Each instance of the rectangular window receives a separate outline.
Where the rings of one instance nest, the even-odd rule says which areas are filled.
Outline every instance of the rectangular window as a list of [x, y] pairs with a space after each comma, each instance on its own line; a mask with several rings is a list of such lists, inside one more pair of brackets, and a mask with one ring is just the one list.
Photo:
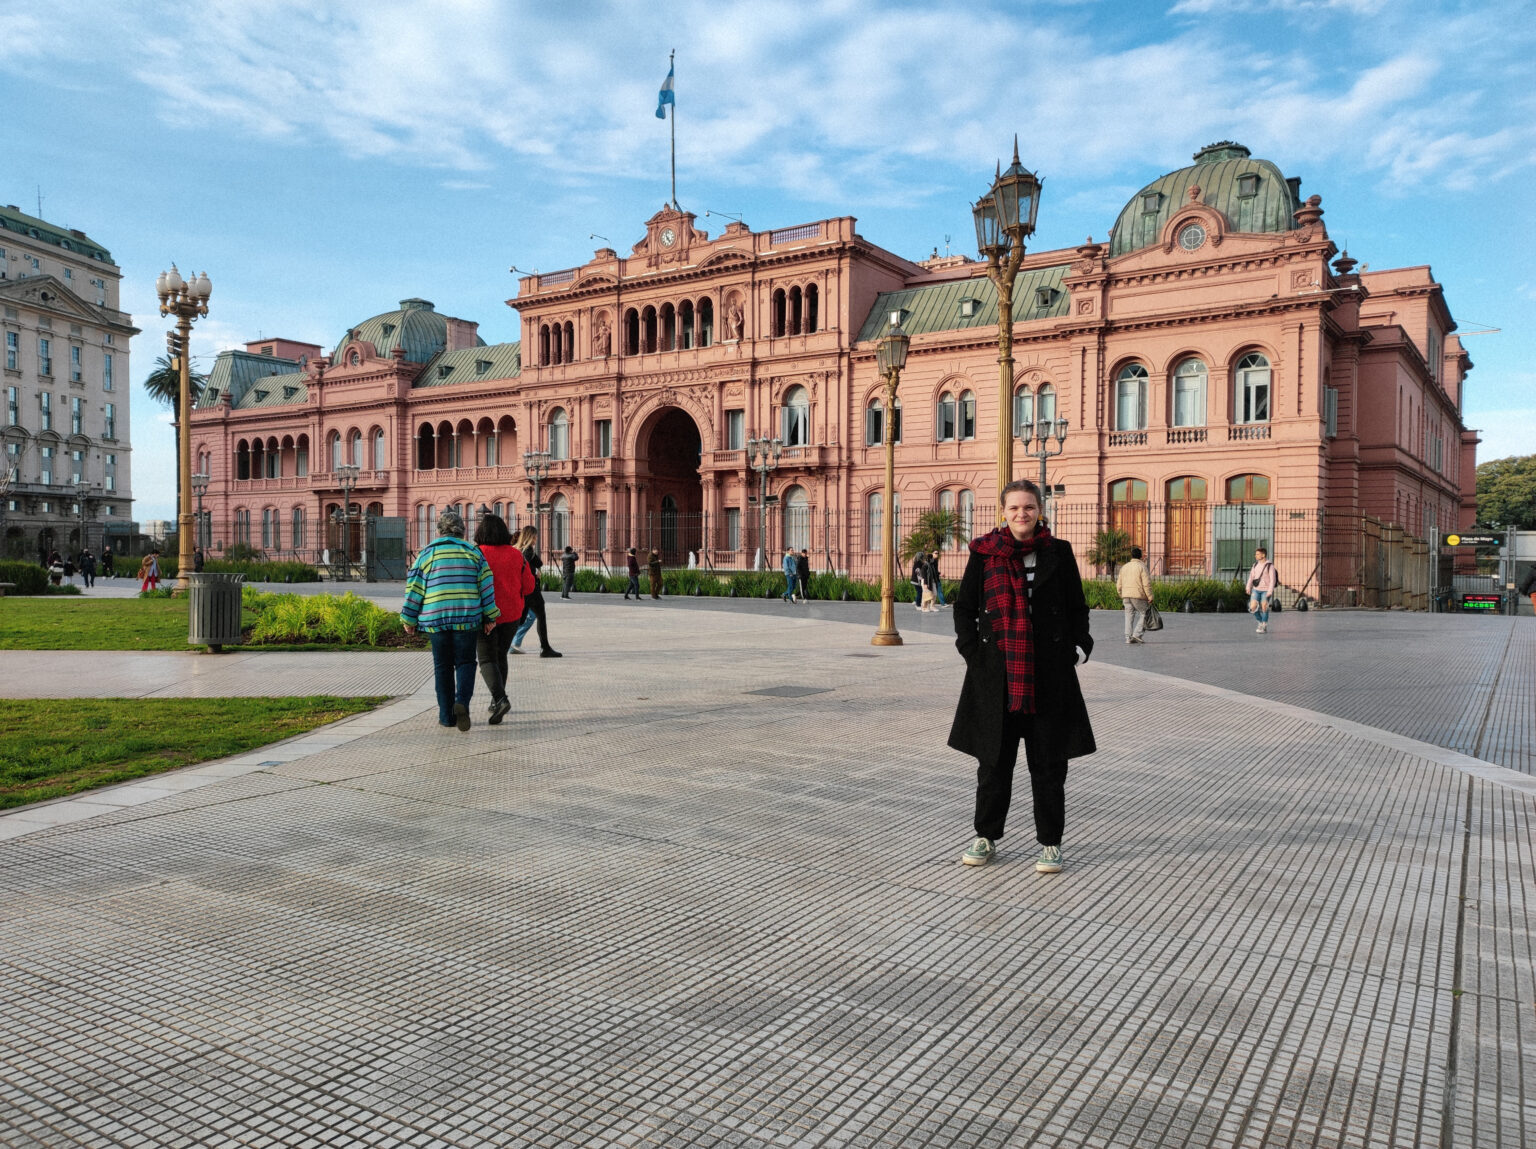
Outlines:
[[744, 415], [744, 410], [731, 410], [726, 412], [727, 434], [726, 450], [740, 450], [745, 448]]
[[102, 509], [103, 515], [109, 517], [115, 516], [116, 512], [114, 504], [105, 504]]
[[55, 447], [45, 446], [40, 449], [40, 482], [44, 485], [52, 485]]
[[71, 433], [76, 435], [83, 434], [83, 399], [74, 395], [71, 399]]
[[44, 338], [39, 338], [38, 344], [39, 364], [39, 375], [51, 376], [52, 372], [51, 357], [51, 340]]
[[113, 356], [109, 353], [105, 353], [103, 360], [103, 390], [110, 391], [113, 389]]
[[594, 512], [594, 522], [597, 548], [601, 551], [608, 548], [608, 514], [606, 510], [599, 510]]
[[41, 392], [40, 396], [41, 430], [46, 431], [52, 430], [51, 392]]
[[868, 538], [867, 549], [872, 552], [881, 552], [883, 547], [882, 516], [882, 495], [876, 492], [869, 495], [867, 505], [868, 509], [867, 514]]
[[14, 386], [7, 386], [7, 426], [15, 426], [19, 424], [19, 389]]
[[5, 339], [5, 368], [11, 370], [18, 370], [19, 336], [17, 332], [7, 332]]
[[306, 543], [304, 510], [298, 506], [292, 509], [291, 520], [291, 544], [295, 549], [304, 547]]
[[1336, 437], [1338, 433], [1338, 388], [1330, 386], [1324, 388], [1326, 436], [1330, 438]]
[[308, 449], [307, 445], [299, 445], [295, 451], [295, 474], [299, 477], [304, 477], [308, 475]]
[[882, 399], [875, 399], [866, 410], [866, 425], [865, 432], [866, 446], [871, 447], [883, 445], [883, 422], [884, 412]]
[[111, 403], [105, 404], [103, 438], [110, 440], [116, 440], [115, 427], [115, 404]]
[[741, 549], [741, 526], [742, 518], [741, 507], [727, 507], [725, 511], [725, 546], [728, 551], [737, 551]]
[[596, 420], [595, 427], [595, 448], [597, 456], [603, 458], [612, 457], [612, 421], [607, 419]]
[[74, 450], [70, 452], [71, 466], [71, 482], [77, 485], [81, 482], [84, 470], [83, 450]]
[[954, 398], [947, 393], [939, 401], [937, 413], [937, 441], [950, 441], [956, 437], [956, 406]]
[[970, 440], [976, 437], [976, 401], [973, 395], [966, 393], [960, 398], [960, 412], [959, 435], [961, 439]]
[[265, 508], [262, 512], [261, 527], [261, 540], [260, 545], [264, 548], [272, 548], [272, 527], [273, 511]]
[[78, 346], [70, 346], [70, 382], [82, 382], [82, 348]]
[[115, 475], [117, 459], [115, 454], [108, 453], [104, 457], [104, 489], [110, 491], [115, 491]]

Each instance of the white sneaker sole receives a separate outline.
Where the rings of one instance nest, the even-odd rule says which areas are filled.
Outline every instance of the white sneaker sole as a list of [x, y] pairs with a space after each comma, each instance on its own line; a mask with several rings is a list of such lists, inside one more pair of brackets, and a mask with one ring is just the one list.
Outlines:
[[967, 855], [962, 855], [962, 864], [969, 866], [979, 866], [987, 864], [992, 860], [990, 856], [983, 858], [973, 858]]

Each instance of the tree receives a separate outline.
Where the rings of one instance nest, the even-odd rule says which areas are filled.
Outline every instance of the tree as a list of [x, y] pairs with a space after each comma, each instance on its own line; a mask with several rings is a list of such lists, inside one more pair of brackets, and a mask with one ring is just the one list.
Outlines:
[[1476, 471], [1477, 523], [1483, 526], [1512, 527], [1523, 530], [1536, 529], [1536, 454], [1491, 460], [1478, 465]]
[[916, 527], [901, 543], [898, 556], [903, 563], [910, 562], [918, 552], [940, 551], [948, 541], [963, 544], [967, 542], [964, 518], [955, 510], [931, 510], [922, 513], [918, 518]]
[[[172, 412], [175, 438], [177, 483], [176, 504], [178, 511], [181, 506], [180, 443], [181, 428], [179, 407], [180, 397], [179, 362], [167, 356], [161, 356], [156, 359], [156, 367], [145, 380], [145, 388], [154, 399]], [[196, 404], [206, 384], [207, 377], [192, 370], [189, 374], [189, 388], [191, 403]]]
[[1086, 555], [1088, 561], [1096, 566], [1107, 567], [1109, 575], [1114, 576], [1116, 567], [1130, 558], [1133, 543], [1129, 533], [1121, 529], [1108, 529], [1097, 532], [1092, 545]]

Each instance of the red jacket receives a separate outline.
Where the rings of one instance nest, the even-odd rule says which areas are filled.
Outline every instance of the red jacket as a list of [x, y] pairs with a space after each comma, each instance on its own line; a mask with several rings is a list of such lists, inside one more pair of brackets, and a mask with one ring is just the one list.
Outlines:
[[535, 576], [528, 566], [520, 549], [514, 545], [494, 546], [481, 545], [480, 549], [484, 555], [493, 577], [494, 596], [502, 624], [517, 624], [525, 615], [525, 596], [535, 589]]

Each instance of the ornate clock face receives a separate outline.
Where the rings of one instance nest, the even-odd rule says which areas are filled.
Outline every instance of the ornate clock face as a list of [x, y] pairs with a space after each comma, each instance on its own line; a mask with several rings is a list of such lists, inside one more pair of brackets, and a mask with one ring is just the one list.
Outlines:
[[665, 227], [660, 232], [659, 237], [662, 244], [667, 247], [672, 247], [676, 240], [676, 232], [670, 227]]
[[1198, 223], [1192, 223], [1181, 230], [1179, 234], [1179, 244], [1185, 251], [1193, 251], [1199, 248], [1204, 242], [1206, 238], [1206, 232], [1203, 226]]

